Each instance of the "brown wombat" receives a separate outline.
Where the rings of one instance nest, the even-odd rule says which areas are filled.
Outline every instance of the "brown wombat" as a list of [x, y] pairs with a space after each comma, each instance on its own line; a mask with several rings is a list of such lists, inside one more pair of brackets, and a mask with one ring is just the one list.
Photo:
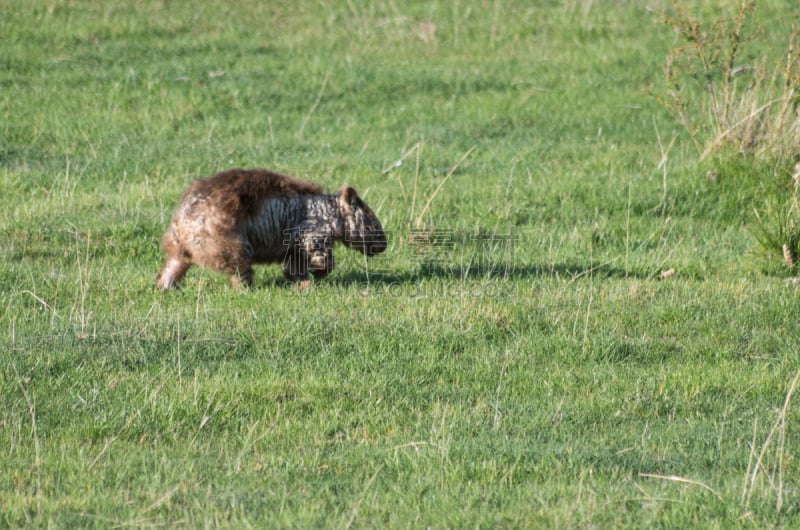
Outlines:
[[384, 251], [387, 246], [386, 236], [378, 219], [351, 186], [345, 186], [336, 194], [323, 194], [320, 185], [279, 174], [265, 169], [233, 169], [205, 179], [196, 180], [184, 193], [174, 213], [171, 224], [161, 243], [167, 258], [157, 279], [157, 287], [165, 291], [180, 282], [189, 267], [194, 264], [228, 274], [234, 287], [252, 285], [252, 265], [259, 263], [282, 263], [284, 276], [290, 281], [307, 282], [310, 274], [317, 278], [325, 277], [334, 267], [332, 248], [335, 240], [371, 256]]

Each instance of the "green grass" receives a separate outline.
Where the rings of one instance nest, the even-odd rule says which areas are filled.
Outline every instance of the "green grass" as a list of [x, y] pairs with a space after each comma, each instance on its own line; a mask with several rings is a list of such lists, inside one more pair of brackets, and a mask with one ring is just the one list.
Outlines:
[[[674, 36], [641, 2], [564, 2], [545, 2], [204, 2], [10, 2], [0, 7], [0, 187], [0, 527], [495, 527], [666, 528], [796, 527], [800, 522], [797, 410], [786, 401], [799, 368], [798, 288], [757, 249], [752, 209], [783, 193], [782, 170], [729, 160], [702, 166], [690, 140], [652, 96]], [[352, 183], [375, 210], [391, 237], [388, 253], [370, 260], [339, 248], [335, 273], [302, 292], [284, 284], [278, 267], [259, 268], [252, 291], [233, 292], [224, 277], [194, 268], [180, 290], [160, 295], [153, 284], [161, 262], [159, 241], [181, 192], [192, 179], [234, 166], [263, 166], [315, 180], [329, 189]], [[764, 0], [759, 7], [766, 43], [781, 43], [792, 14], [781, 2]], [[437, 229], [452, 247], [426, 246], [411, 238], [416, 225]], [[691, 3], [713, 17], [715, 2]]]

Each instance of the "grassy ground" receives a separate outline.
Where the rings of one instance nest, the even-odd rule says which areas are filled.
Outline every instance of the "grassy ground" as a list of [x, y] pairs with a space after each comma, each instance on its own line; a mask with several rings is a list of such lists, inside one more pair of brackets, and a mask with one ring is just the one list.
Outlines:
[[[751, 209], [781, 190], [773, 167], [754, 173], [749, 165], [722, 164], [711, 182], [693, 146], [649, 93], [663, 80], [661, 67], [675, 36], [640, 2], [457, 2], [203, 2], [6, 2], [0, 9], [0, 202], [0, 526], [461, 527], [796, 527], [800, 522], [797, 413], [790, 401], [798, 368], [800, 298], [792, 281], [757, 251]], [[335, 274], [304, 292], [285, 286], [277, 266], [257, 269], [255, 290], [234, 293], [220, 275], [192, 268], [182, 290], [160, 295], [153, 286], [161, 259], [159, 241], [182, 189], [194, 178], [235, 166], [264, 166], [321, 182], [329, 189], [352, 183], [381, 218], [391, 238], [388, 253], [370, 260], [340, 248]], [[780, 1], [759, 5], [766, 41], [780, 41], [792, 15]], [[716, 3], [697, 1], [698, 12], [716, 13]]]

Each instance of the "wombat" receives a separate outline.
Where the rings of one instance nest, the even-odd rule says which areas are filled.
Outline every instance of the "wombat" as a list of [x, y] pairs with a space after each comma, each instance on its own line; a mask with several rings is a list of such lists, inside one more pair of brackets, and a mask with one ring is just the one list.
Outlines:
[[192, 264], [229, 274], [232, 287], [252, 286], [252, 264], [282, 263], [285, 279], [307, 285], [310, 275], [321, 279], [334, 269], [333, 245], [336, 240], [369, 256], [383, 252], [387, 246], [387, 239], [379, 220], [351, 186], [344, 186], [335, 194], [324, 194], [319, 185], [263, 169], [232, 169], [205, 179], [196, 180], [184, 193], [175, 211], [169, 228], [163, 237], [162, 246], [166, 259], [157, 279], [158, 289], [167, 290], [180, 282]]

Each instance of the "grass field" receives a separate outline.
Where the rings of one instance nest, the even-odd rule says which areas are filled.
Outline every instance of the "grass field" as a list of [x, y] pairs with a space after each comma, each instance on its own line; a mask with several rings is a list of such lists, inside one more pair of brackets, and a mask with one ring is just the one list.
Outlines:
[[[800, 416], [791, 398], [800, 368], [800, 295], [790, 273], [760, 250], [753, 232], [753, 209], [780, 198], [789, 181], [785, 167], [730, 157], [705, 160], [653, 95], [664, 82], [662, 67], [676, 36], [654, 13], [662, 2], [455, 0], [447, 2], [118, 2], [11, 0], [0, 12], [0, 527], [48, 527], [613, 528], [755, 528], [800, 526]], [[304, 291], [287, 286], [276, 266], [257, 269], [254, 290], [234, 292], [219, 274], [193, 268], [181, 289], [161, 295], [154, 287], [162, 256], [158, 245], [182, 190], [195, 178], [236, 167], [266, 167], [320, 182], [329, 190], [352, 183], [379, 216], [391, 240], [388, 252], [371, 260], [340, 247], [334, 274]], [[757, 7], [765, 45], [781, 43], [796, 13], [781, 0], [762, 0]], [[715, 17], [735, 3], [694, 0], [686, 3], [701, 16]]]

